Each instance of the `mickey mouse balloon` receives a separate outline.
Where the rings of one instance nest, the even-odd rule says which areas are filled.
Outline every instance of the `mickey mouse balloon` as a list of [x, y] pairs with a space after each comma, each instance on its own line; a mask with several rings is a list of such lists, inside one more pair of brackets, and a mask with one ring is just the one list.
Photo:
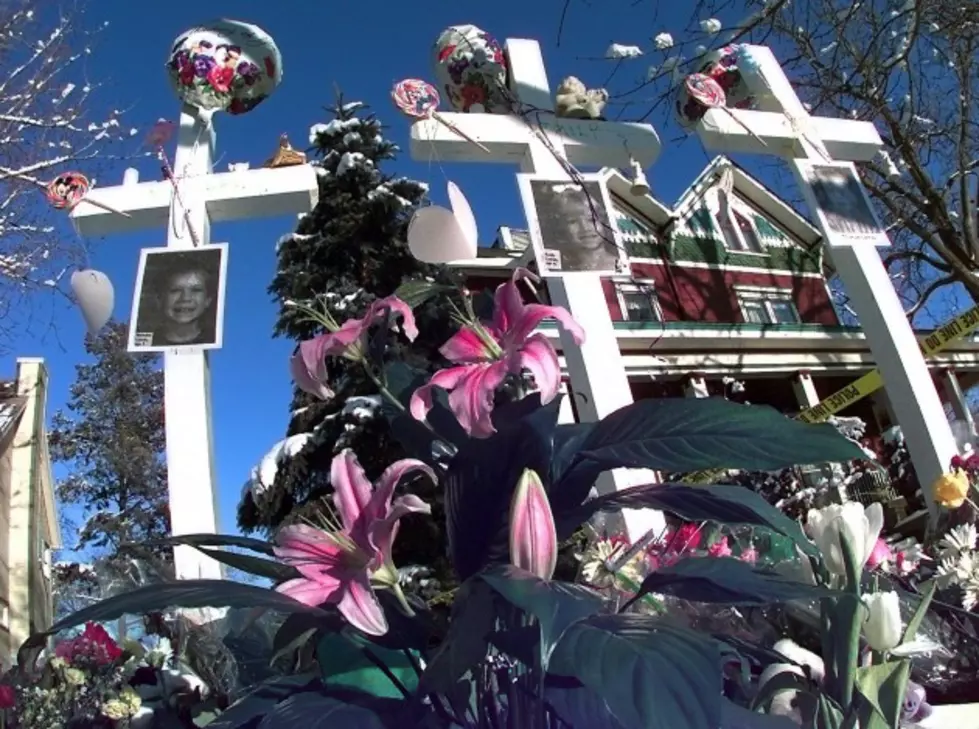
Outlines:
[[222, 19], [192, 29], [180, 35], [173, 44], [166, 68], [172, 87], [180, 100], [205, 112], [225, 110], [232, 114], [241, 114], [249, 111], [267, 98], [282, 80], [282, 61], [281, 54], [273, 39], [258, 26], [233, 20]]

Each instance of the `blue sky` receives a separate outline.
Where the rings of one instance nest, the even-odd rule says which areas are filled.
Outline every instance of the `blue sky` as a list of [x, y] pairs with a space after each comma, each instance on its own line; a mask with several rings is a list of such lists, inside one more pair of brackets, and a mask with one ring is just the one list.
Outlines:
[[[679, 40], [692, 5], [680, 2], [652, 17], [649, 3], [608, 0], [590, 6], [576, 0], [564, 22], [561, 47], [555, 46], [562, 0], [497, 0], [460, 11], [461, 3], [442, 0], [368, 3], [344, 1], [301, 3], [243, 1], [207, 3], [171, 0], [164, 9], [124, 0], [98, 0], [90, 3], [89, 22], [111, 21], [90, 61], [89, 76], [108, 85], [101, 97], [107, 105], [126, 109], [125, 124], [144, 130], [159, 117], [175, 118], [178, 110], [162, 68], [173, 40], [182, 30], [221, 15], [258, 24], [274, 36], [283, 52], [284, 81], [275, 95], [251, 113], [240, 117], [216, 116], [218, 166], [223, 172], [229, 162], [247, 161], [257, 167], [273, 152], [279, 133], [287, 132], [297, 148], [306, 147], [310, 125], [328, 120], [321, 108], [332, 101], [334, 82], [343, 89], [347, 100], [365, 100], [389, 127], [387, 134], [406, 149], [409, 125], [389, 101], [391, 84], [405, 77], [431, 77], [431, 46], [440, 31], [451, 24], [474, 23], [502, 40], [508, 37], [537, 38], [542, 44], [552, 86], [569, 73], [579, 76], [589, 86], [603, 86], [611, 64], [596, 60], [611, 41], [649, 45], [649, 38], [662, 30], [672, 30]], [[294, 343], [270, 338], [276, 310], [265, 290], [275, 271], [274, 242], [294, 227], [294, 219], [260, 220], [216, 226], [211, 240], [230, 243], [224, 348], [212, 354], [212, 399], [220, 497], [222, 531], [235, 531], [235, 508], [249, 468], [285, 432], [291, 388], [286, 363]], [[446, 173], [465, 190], [476, 214], [482, 242], [491, 242], [499, 225], [521, 225], [523, 220], [512, 167], [507, 165], [443, 164]], [[15, 355], [45, 357], [51, 372], [50, 413], [64, 404], [76, 364], [84, 359], [81, 316], [67, 305], [56, 303], [53, 329], [39, 325], [15, 342]], [[91, 266], [106, 272], [116, 285], [116, 317], [128, 320], [140, 248], [165, 245], [165, 230], [82, 242], [91, 251]], [[678, 144], [676, 127], [662, 129], [663, 116], [654, 117], [666, 145], [659, 162], [648, 174], [655, 194], [671, 203], [710, 158], [695, 139]], [[435, 202], [444, 202], [445, 177], [439, 165], [410, 161], [406, 152], [387, 169], [431, 183]], [[152, 159], [141, 159], [100, 178], [102, 186], [120, 183], [124, 167], [137, 166], [143, 179], [159, 179]], [[617, 85], [640, 78], [649, 62], [643, 59], [619, 71]], [[13, 374], [13, 356], [0, 360], [0, 375]]]

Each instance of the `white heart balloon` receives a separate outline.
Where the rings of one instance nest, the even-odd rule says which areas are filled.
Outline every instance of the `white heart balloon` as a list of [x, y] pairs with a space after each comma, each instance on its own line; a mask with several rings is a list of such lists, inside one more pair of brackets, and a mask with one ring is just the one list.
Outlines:
[[448, 196], [452, 210], [439, 206], [430, 206], [417, 210], [413, 215], [408, 227], [407, 238], [410, 251], [419, 260], [429, 263], [444, 263], [475, 258], [477, 254], [478, 234], [475, 217], [465, 196], [455, 183], [448, 182]]
[[70, 283], [89, 332], [94, 335], [107, 323], [111, 316], [114, 305], [114, 288], [111, 282], [104, 273], [90, 269], [73, 272]]

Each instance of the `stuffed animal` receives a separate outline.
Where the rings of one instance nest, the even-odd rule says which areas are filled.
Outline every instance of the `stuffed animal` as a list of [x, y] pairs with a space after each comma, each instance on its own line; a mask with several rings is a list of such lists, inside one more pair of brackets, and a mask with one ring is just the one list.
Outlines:
[[610, 96], [605, 89], [588, 89], [577, 77], [569, 76], [562, 81], [556, 92], [556, 115], [565, 118], [592, 119], [602, 119], [602, 112]]

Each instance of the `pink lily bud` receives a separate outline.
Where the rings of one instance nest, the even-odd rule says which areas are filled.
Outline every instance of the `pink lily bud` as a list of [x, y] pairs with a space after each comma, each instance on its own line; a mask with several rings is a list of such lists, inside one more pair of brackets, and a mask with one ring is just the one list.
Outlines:
[[557, 557], [557, 540], [555, 523], [546, 493], [538, 475], [532, 469], [526, 469], [520, 478], [511, 503], [510, 514], [510, 555], [512, 564], [545, 580], [550, 579], [554, 573]]

